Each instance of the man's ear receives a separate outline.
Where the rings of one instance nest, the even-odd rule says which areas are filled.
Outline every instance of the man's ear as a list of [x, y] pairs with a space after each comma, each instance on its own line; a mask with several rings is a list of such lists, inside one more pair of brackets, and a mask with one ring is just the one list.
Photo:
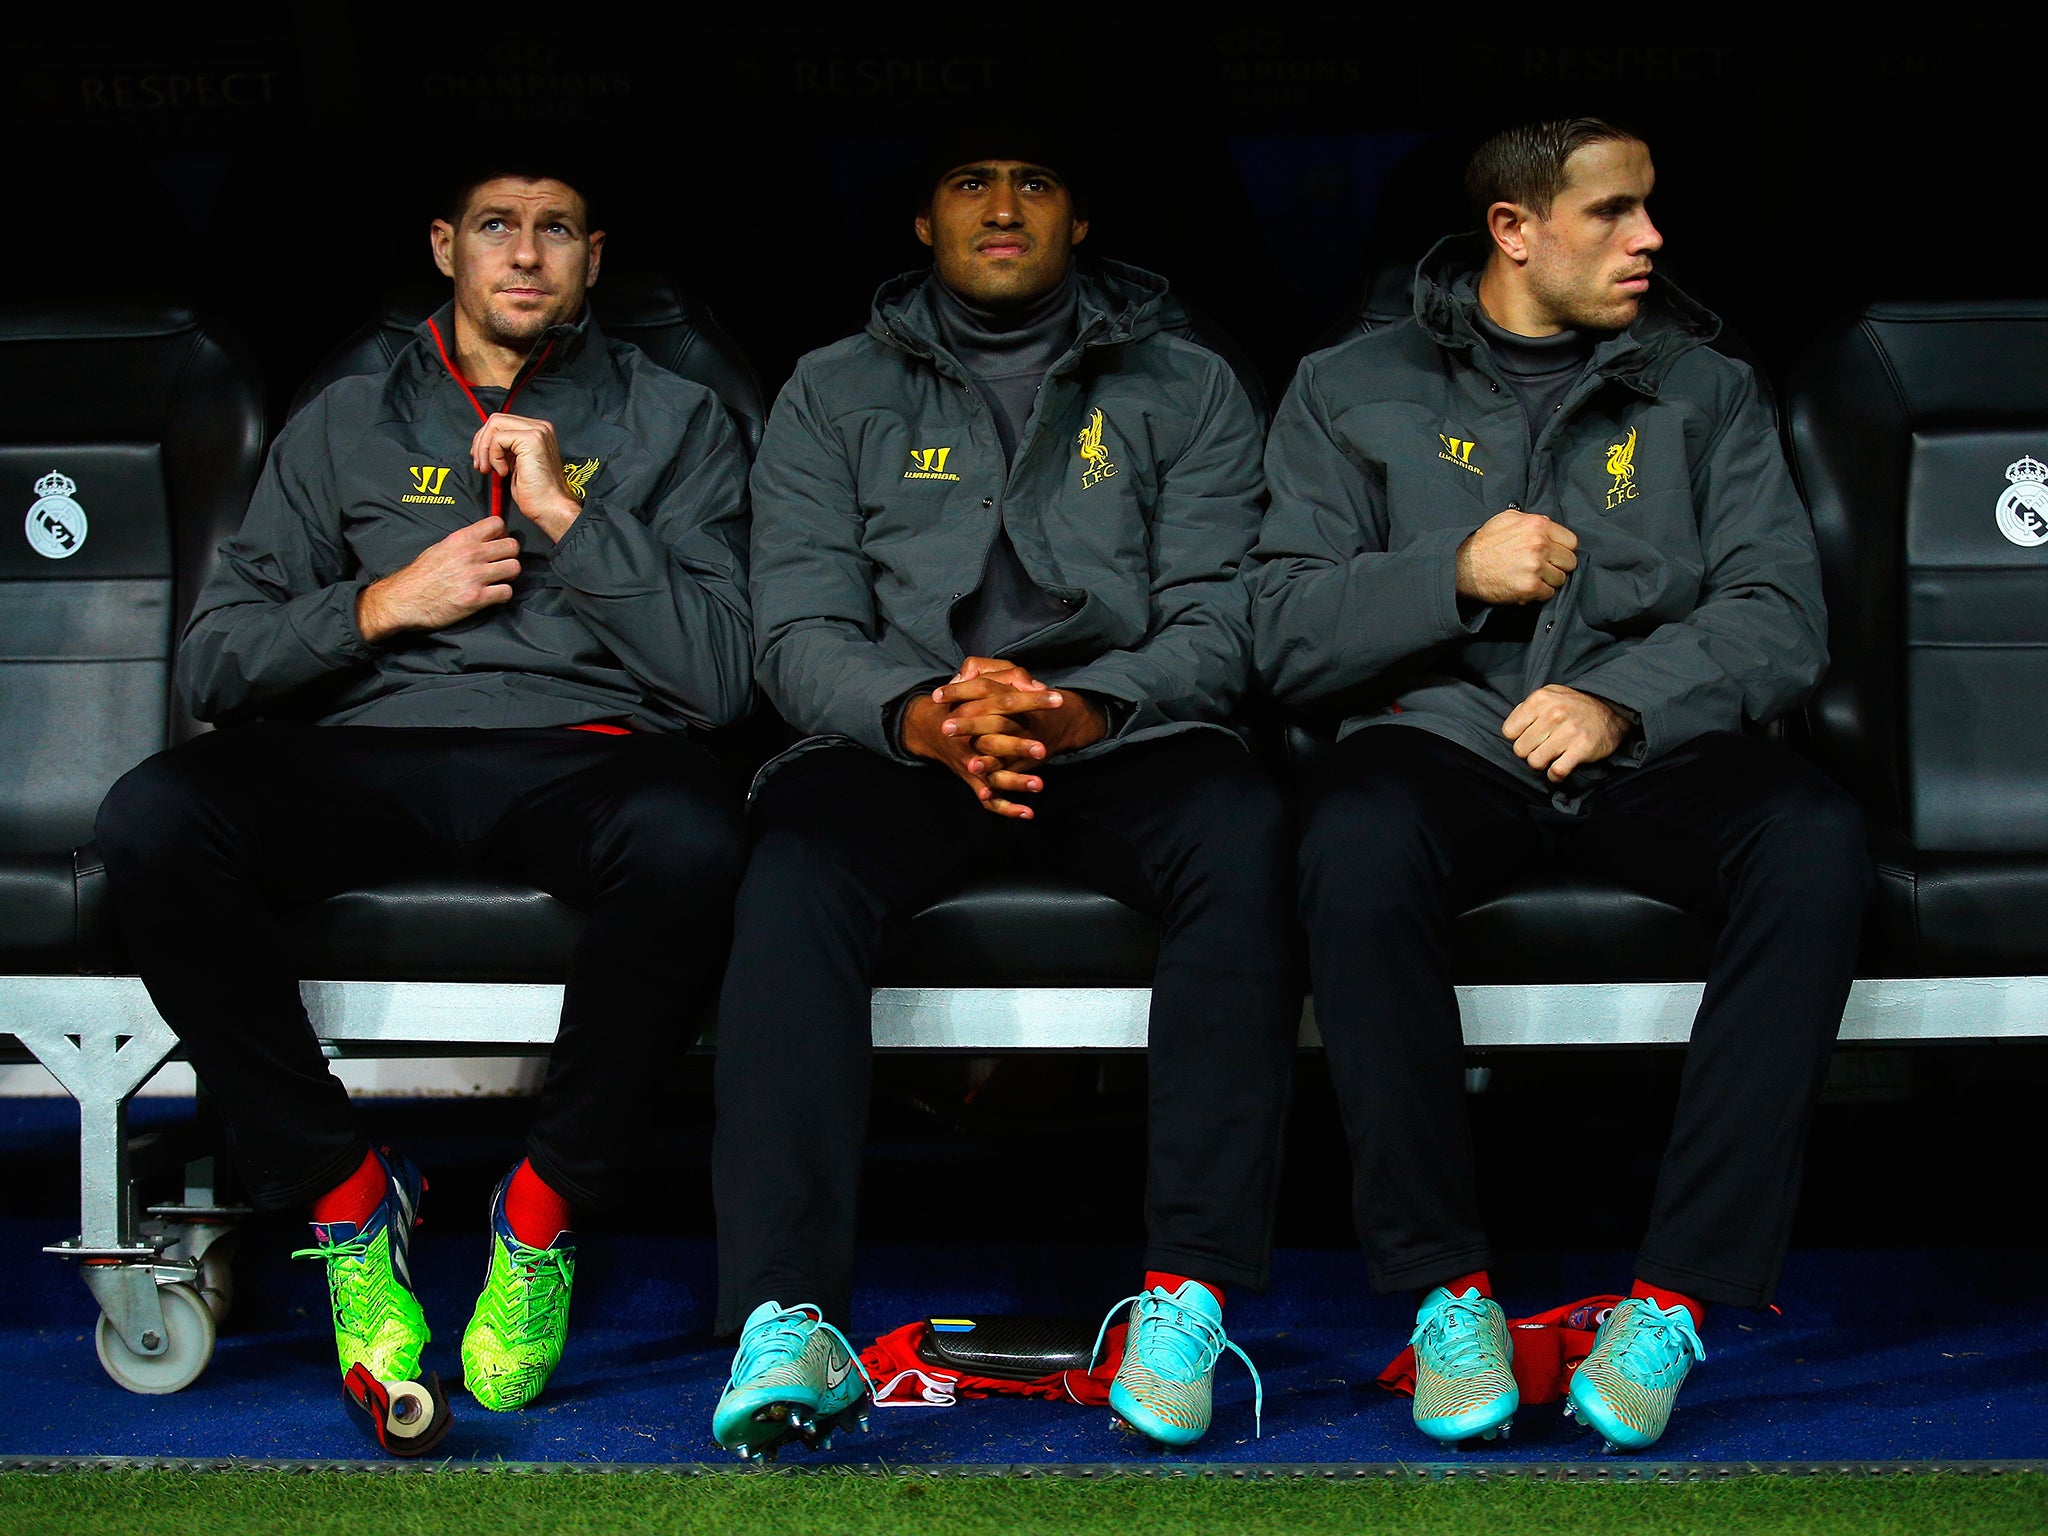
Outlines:
[[1527, 211], [1518, 205], [1504, 201], [1491, 204], [1486, 213], [1486, 229], [1497, 249], [1508, 259], [1519, 266], [1530, 258], [1525, 226], [1528, 221]]
[[932, 224], [929, 207], [924, 211], [919, 213], [914, 220], [914, 229], [919, 240], [927, 247], [933, 246]]
[[596, 230], [589, 235], [586, 274], [586, 288], [594, 287], [598, 280], [606, 231]]
[[446, 219], [435, 219], [430, 227], [430, 245], [435, 265], [444, 277], [453, 278], [452, 246], [455, 230]]
[[1071, 224], [1070, 245], [1078, 245], [1084, 241], [1091, 226], [1086, 218], [1074, 218]]

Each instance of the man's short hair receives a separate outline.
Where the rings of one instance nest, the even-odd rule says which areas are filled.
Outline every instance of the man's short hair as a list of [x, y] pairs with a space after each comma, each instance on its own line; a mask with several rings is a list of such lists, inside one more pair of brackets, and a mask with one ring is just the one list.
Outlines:
[[599, 209], [599, 200], [589, 169], [573, 156], [553, 157], [543, 154], [532, 156], [508, 156], [464, 163], [450, 171], [443, 182], [444, 189], [437, 206], [437, 216], [458, 227], [478, 187], [497, 179], [558, 180], [575, 191], [584, 203], [588, 230], [603, 229]]
[[1505, 201], [1528, 209], [1545, 219], [1567, 182], [1567, 162], [1575, 152], [1589, 144], [1616, 141], [1639, 141], [1639, 136], [1599, 118], [1580, 116], [1518, 126], [1491, 137], [1474, 152], [1465, 171], [1465, 191], [1481, 223], [1492, 205]]

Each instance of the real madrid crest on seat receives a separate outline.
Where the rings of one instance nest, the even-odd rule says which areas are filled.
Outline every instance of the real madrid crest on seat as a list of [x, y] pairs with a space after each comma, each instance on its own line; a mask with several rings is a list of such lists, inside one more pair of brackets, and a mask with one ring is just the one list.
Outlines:
[[83, 546], [89, 530], [85, 510], [75, 498], [78, 484], [62, 472], [54, 471], [37, 480], [34, 488], [38, 498], [28, 512], [24, 528], [29, 544], [38, 554], [51, 559], [68, 558]]
[[1999, 498], [1996, 509], [1998, 527], [2005, 537], [2015, 544], [2030, 547], [2048, 543], [2048, 466], [2026, 454], [2005, 470], [2010, 486]]

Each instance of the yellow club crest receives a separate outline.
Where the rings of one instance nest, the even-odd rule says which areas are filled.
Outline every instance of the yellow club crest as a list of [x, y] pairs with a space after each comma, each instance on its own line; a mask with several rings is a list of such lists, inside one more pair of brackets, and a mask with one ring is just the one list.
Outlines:
[[1117, 473], [1117, 468], [1110, 459], [1108, 450], [1103, 442], [1105, 420], [1103, 411], [1097, 408], [1077, 437], [1079, 455], [1084, 467], [1081, 479], [1081, 488], [1085, 490]]
[[1606, 497], [1606, 506], [1610, 509], [1637, 495], [1633, 459], [1637, 442], [1637, 430], [1632, 428], [1623, 442], [1609, 446], [1606, 452], [1605, 471], [1614, 478]]
[[570, 491], [579, 501], [585, 498], [587, 484], [601, 466], [601, 460], [592, 457], [579, 464], [563, 463], [563, 473]]

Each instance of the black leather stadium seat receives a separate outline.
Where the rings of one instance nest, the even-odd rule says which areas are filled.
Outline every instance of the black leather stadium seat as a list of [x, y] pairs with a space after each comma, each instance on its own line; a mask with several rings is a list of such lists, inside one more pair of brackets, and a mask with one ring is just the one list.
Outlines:
[[169, 691], [172, 647], [218, 539], [239, 521], [260, 467], [264, 421], [253, 367], [238, 349], [179, 304], [134, 301], [0, 309], [0, 617], [0, 971], [67, 971], [91, 962], [104, 939], [96, 858], [86, 848], [100, 800], [120, 773], [198, 726], [176, 710]]
[[2048, 302], [1878, 305], [1824, 337], [1795, 373], [1788, 403], [1795, 464], [1812, 511], [1827, 580], [1832, 668], [1809, 712], [1814, 751], [1859, 797], [1873, 825], [1880, 876], [1878, 961], [1906, 975], [2048, 971], [2048, 484]]
[[[590, 294], [591, 313], [605, 334], [635, 344], [663, 368], [717, 391], [741, 432], [750, 458], [758, 448], [768, 407], [753, 366], [708, 310], [663, 275], [607, 271]], [[427, 317], [448, 300], [446, 283], [411, 287], [393, 299], [384, 312], [342, 343], [309, 378], [292, 401], [290, 415], [339, 378], [385, 371]]]

